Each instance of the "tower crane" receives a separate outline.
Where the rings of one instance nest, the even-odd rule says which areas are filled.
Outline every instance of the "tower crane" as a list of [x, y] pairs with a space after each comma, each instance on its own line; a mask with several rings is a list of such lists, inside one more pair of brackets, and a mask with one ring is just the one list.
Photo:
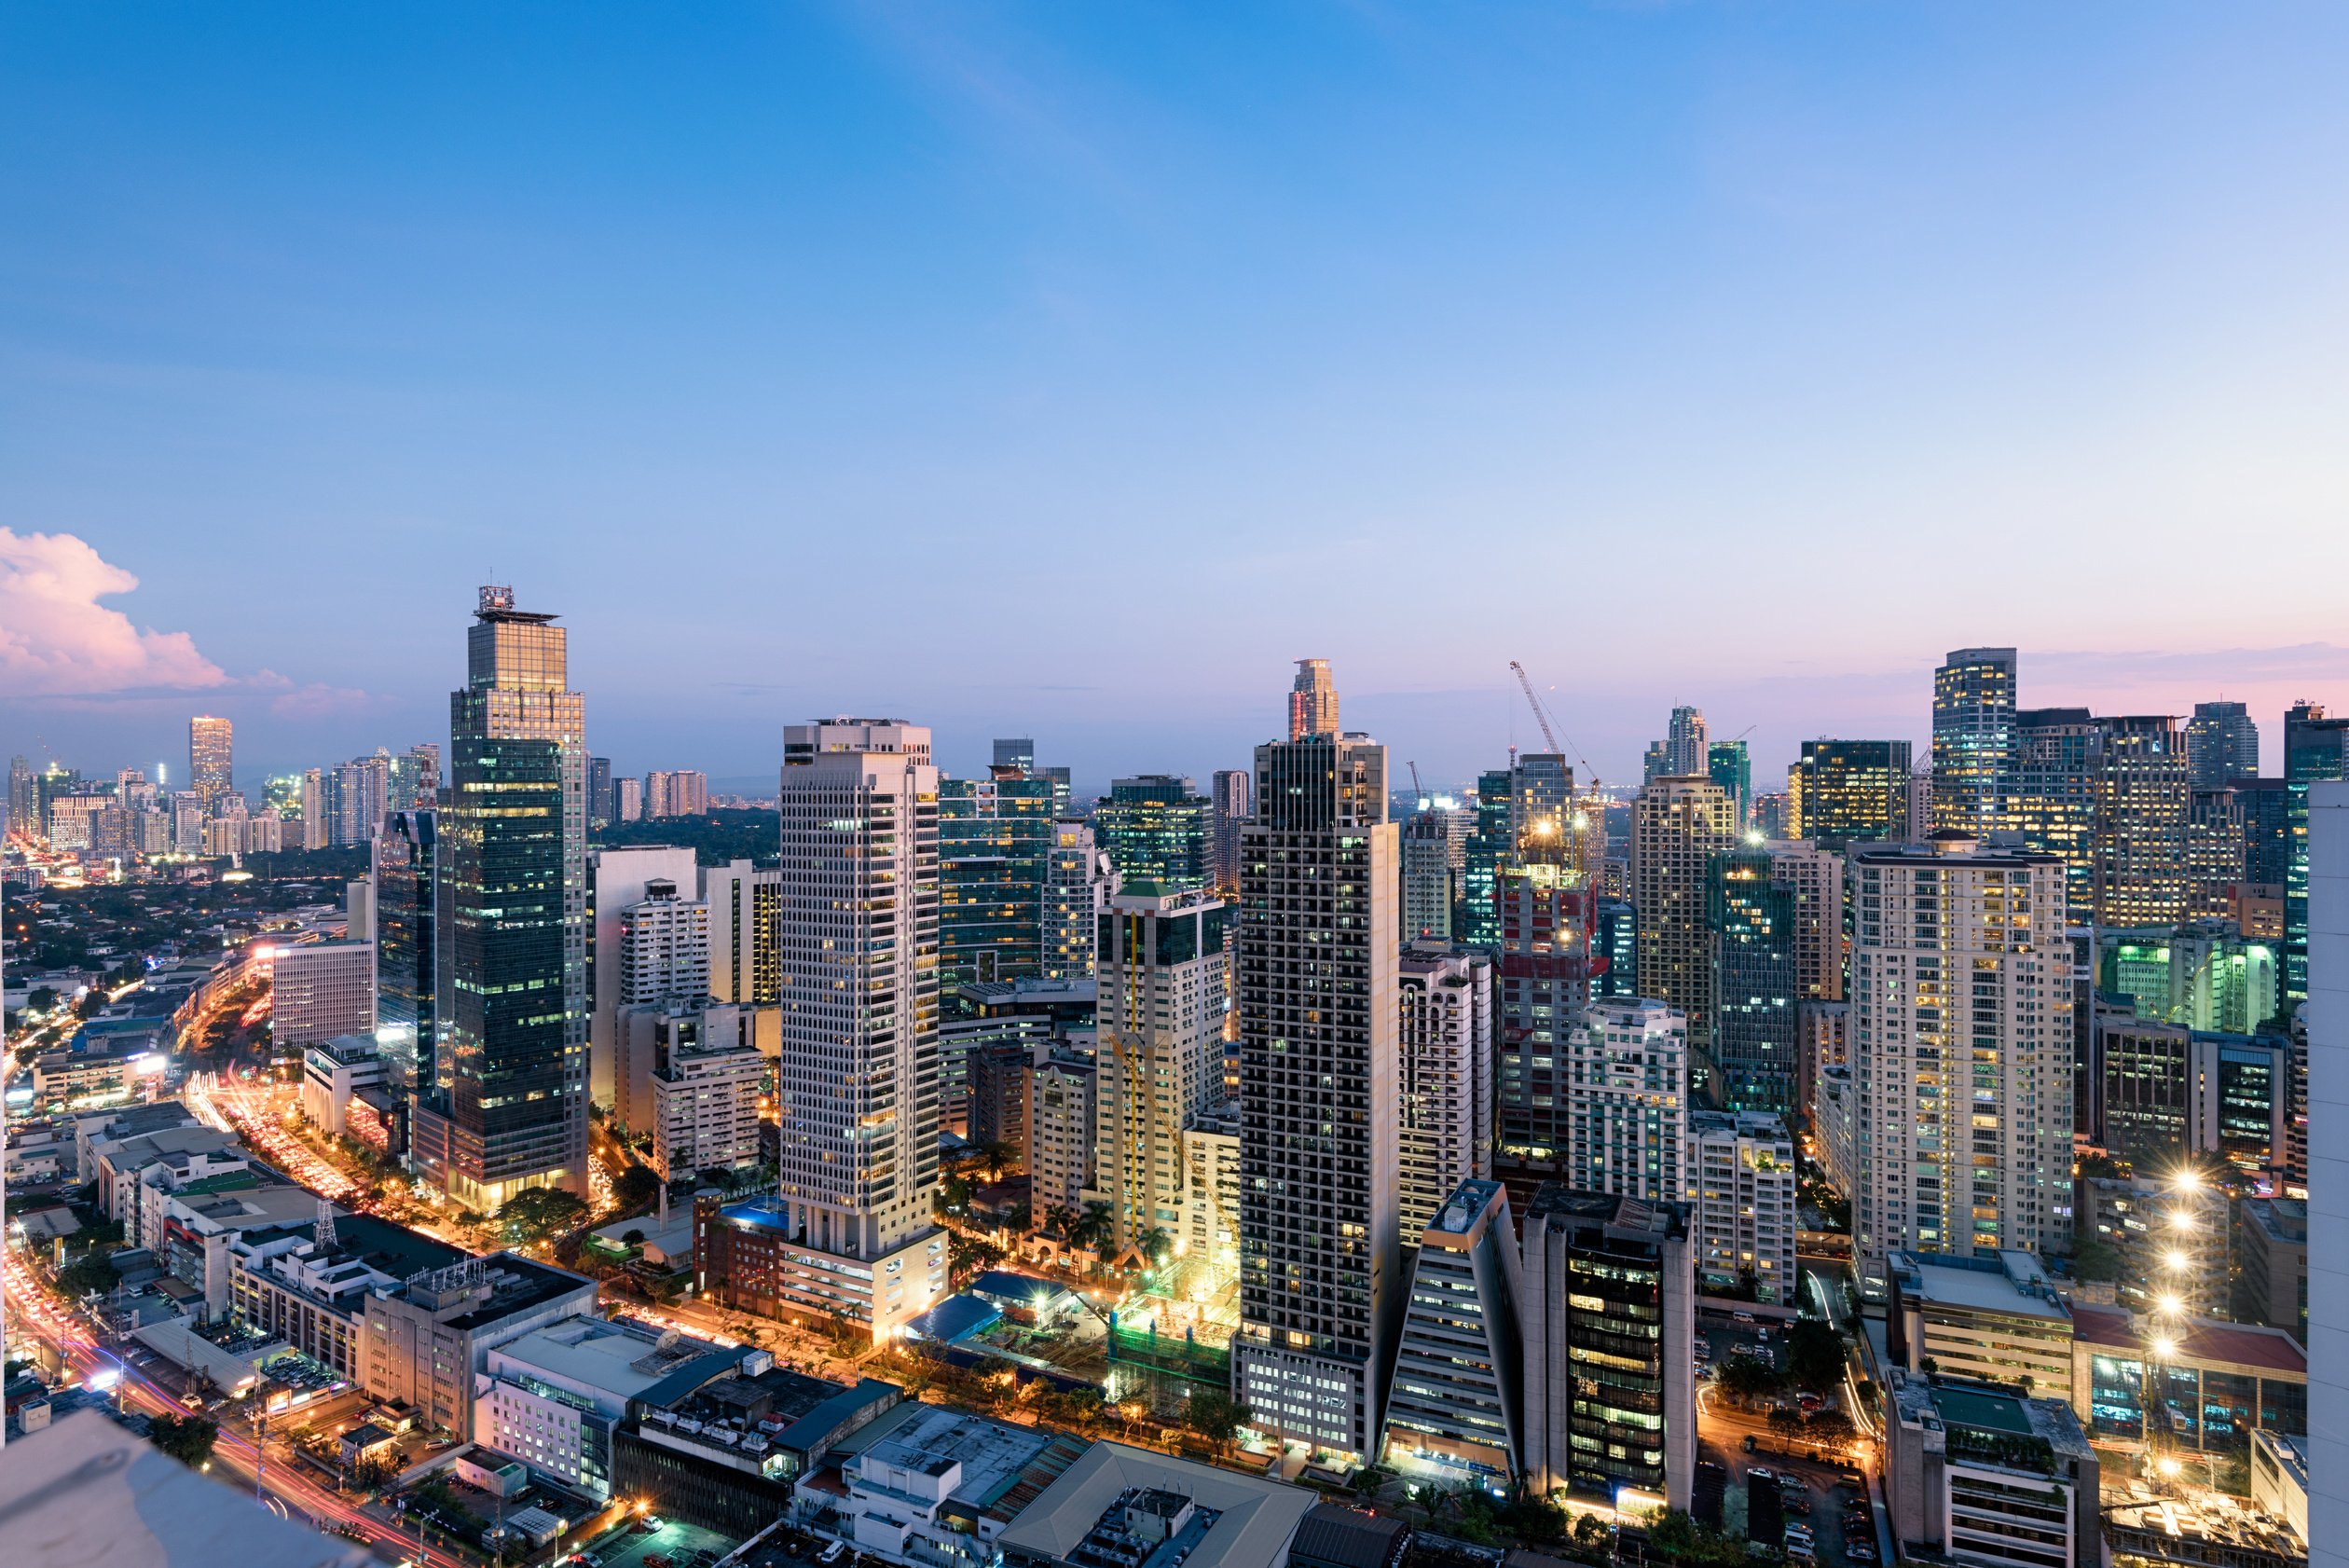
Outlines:
[[1414, 789], [1414, 804], [1415, 809], [1425, 804], [1426, 798], [1415, 760], [1407, 763], [1411, 774]]
[[1530, 679], [1521, 663], [1512, 660], [1509, 667], [1515, 674], [1523, 691], [1543, 735], [1553, 753], [1560, 750], [1549, 721], [1532, 685]]

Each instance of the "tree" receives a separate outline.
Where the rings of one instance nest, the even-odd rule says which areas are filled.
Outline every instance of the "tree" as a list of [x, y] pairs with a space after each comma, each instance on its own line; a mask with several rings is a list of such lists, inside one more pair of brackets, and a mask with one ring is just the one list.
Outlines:
[[663, 1185], [658, 1174], [643, 1164], [630, 1163], [614, 1177], [612, 1184], [614, 1202], [623, 1207], [631, 1210], [652, 1207], [657, 1204]]
[[731, 1193], [734, 1190], [737, 1174], [732, 1167], [709, 1167], [702, 1170], [696, 1176], [697, 1186], [712, 1189], [721, 1193]]
[[1227, 1450], [1248, 1421], [1250, 1412], [1245, 1405], [1215, 1389], [1198, 1389], [1192, 1393], [1187, 1404], [1183, 1419], [1187, 1427], [1215, 1444], [1219, 1451]]
[[2079, 1176], [2093, 1178], [2114, 1178], [2125, 1176], [2127, 1172], [2121, 1162], [2107, 1153], [2089, 1153], [2076, 1160], [2076, 1173]]
[[623, 1232], [621, 1239], [624, 1245], [635, 1246], [643, 1245], [647, 1239], [646, 1232], [640, 1229], [632, 1227]]
[[1016, 1160], [1016, 1153], [1001, 1141], [990, 1140], [979, 1145], [972, 1152], [973, 1162], [987, 1171], [990, 1183], [1000, 1179], [1003, 1170]]
[[534, 1241], [573, 1230], [589, 1218], [588, 1204], [575, 1194], [559, 1188], [541, 1187], [525, 1190], [511, 1199], [499, 1210], [498, 1219], [510, 1234], [524, 1241]]
[[970, 1201], [972, 1190], [968, 1181], [959, 1172], [946, 1176], [941, 1186], [941, 1200], [947, 1212], [959, 1214], [967, 1210]]
[[211, 1457], [218, 1433], [217, 1423], [200, 1416], [176, 1417], [166, 1413], [151, 1417], [148, 1437], [158, 1450], [191, 1467], [201, 1467]]
[[2080, 1245], [2073, 1254], [2072, 1266], [2075, 1277], [2087, 1283], [2110, 1283], [2119, 1280], [2122, 1267], [2122, 1259], [2117, 1249], [2104, 1240], [2092, 1238]]
[[1137, 1240], [1137, 1246], [1152, 1268], [1161, 1265], [1173, 1249], [1173, 1237], [1163, 1229], [1154, 1227]]
[[1821, 1393], [1841, 1382], [1846, 1364], [1844, 1340], [1831, 1326], [1819, 1318], [1799, 1318], [1788, 1331], [1788, 1371], [1798, 1387]]
[[1849, 1442], [1855, 1434], [1856, 1428], [1851, 1417], [1840, 1410], [1823, 1410], [1811, 1416], [1806, 1424], [1806, 1431], [1814, 1440], [1832, 1447], [1839, 1447]]
[[1108, 1241], [1113, 1233], [1113, 1223], [1110, 1207], [1106, 1203], [1095, 1201], [1086, 1204], [1082, 1214], [1072, 1228], [1068, 1238], [1073, 1245], [1097, 1249]]
[[1725, 1393], [1739, 1400], [1749, 1400], [1777, 1393], [1783, 1385], [1784, 1378], [1765, 1361], [1755, 1357], [1728, 1356], [1718, 1377], [1719, 1383]]
[[1770, 1429], [1783, 1440], [1790, 1440], [1801, 1435], [1806, 1424], [1800, 1410], [1781, 1406], [1770, 1410], [1767, 1420]]
[[119, 1277], [103, 1249], [94, 1248], [85, 1253], [60, 1273], [58, 1283], [62, 1290], [70, 1297], [78, 1298], [88, 1295], [111, 1293], [118, 1283]]

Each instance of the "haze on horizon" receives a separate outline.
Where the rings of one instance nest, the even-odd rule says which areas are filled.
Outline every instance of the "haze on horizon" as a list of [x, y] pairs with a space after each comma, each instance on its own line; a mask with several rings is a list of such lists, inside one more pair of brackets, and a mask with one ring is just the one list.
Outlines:
[[880, 710], [933, 725], [949, 768], [976, 771], [993, 734], [1030, 734], [1087, 789], [1120, 773], [1234, 766], [1276, 729], [1294, 657], [1331, 659], [1347, 718], [1449, 784], [1535, 740], [1506, 662], [1521, 658], [1602, 778], [1628, 779], [1677, 701], [1751, 741], [1760, 786], [1812, 735], [1924, 736], [1932, 665], [1958, 645], [2017, 645], [2024, 703], [2174, 713], [2222, 695], [2251, 703], [2274, 766], [2281, 708], [2300, 696], [2349, 706], [2337, 588], [2344, 564], [2348, 113], [2333, 82], [2349, 13], [2290, 7], [1303, 6], [1216, 16], [1180, 7], [863, 7], [200, 11], [141, 4], [0, 16], [0, 752], [183, 770], [189, 713], [236, 718], [240, 780], [445, 735], [475, 584], [503, 581], [568, 625], [593, 749], [625, 770], [697, 765], [723, 781], [771, 774], [788, 721]]

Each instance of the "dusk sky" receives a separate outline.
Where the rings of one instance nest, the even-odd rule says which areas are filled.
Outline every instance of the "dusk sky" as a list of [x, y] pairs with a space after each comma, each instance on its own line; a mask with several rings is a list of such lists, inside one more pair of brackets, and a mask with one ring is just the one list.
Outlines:
[[784, 723], [830, 711], [887, 712], [933, 725], [946, 767], [978, 771], [991, 734], [1030, 734], [1087, 789], [1120, 773], [1235, 766], [1279, 725], [1293, 658], [1329, 657], [1353, 726], [1450, 783], [1537, 739], [1506, 663], [1521, 658], [1602, 778], [1628, 779], [1676, 701], [1750, 738], [1761, 784], [1811, 735], [1925, 736], [1931, 667], [1953, 646], [2017, 644], [2024, 703], [2176, 713], [2220, 695], [2251, 702], [2274, 770], [2286, 702], [2348, 704], [2349, 428], [2349, 8], [2314, 5], [1185, 6], [16, 6], [0, 14], [0, 752], [184, 772], [189, 713], [238, 720], [240, 780], [445, 736], [476, 584], [501, 581], [568, 625], [593, 749], [625, 771], [698, 765], [725, 788], [772, 777]]

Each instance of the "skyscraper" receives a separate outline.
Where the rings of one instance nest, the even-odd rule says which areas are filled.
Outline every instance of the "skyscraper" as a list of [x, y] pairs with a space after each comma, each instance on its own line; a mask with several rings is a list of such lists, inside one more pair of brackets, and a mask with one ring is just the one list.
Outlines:
[[1683, 706], [1672, 709], [1661, 754], [1662, 777], [1709, 777], [1710, 750], [1707, 723], [1701, 709]]
[[1736, 827], [1727, 795], [1703, 776], [1662, 777], [1644, 787], [1633, 804], [1630, 896], [1638, 913], [1639, 974], [1642, 993], [1668, 1004], [1686, 1016], [1692, 1059], [1691, 1096], [1711, 1106], [1722, 1103], [1712, 1058], [1713, 976], [1710, 945], [1706, 925], [1706, 900], [1711, 857], [1737, 844]]
[[2186, 727], [2186, 743], [2193, 788], [2217, 789], [2259, 777], [2259, 732], [2244, 703], [2215, 700], [2197, 704]]
[[216, 800], [233, 791], [233, 725], [227, 718], [199, 716], [189, 721], [189, 742], [190, 787], [198, 795], [208, 817], [216, 814]]
[[1494, 983], [1498, 1155], [1514, 1167], [1553, 1168], [1564, 1156], [1575, 1088], [1565, 1041], [1575, 1019], [1590, 999], [1591, 934], [1597, 915], [1594, 880], [1564, 853], [1528, 852], [1507, 857], [1497, 871], [1493, 901], [1498, 916], [1496, 977]]
[[1883, 1285], [1887, 1251], [2063, 1250], [2071, 1233], [2071, 1132], [2073, 1121], [2072, 956], [2065, 935], [2064, 866], [2052, 854], [1989, 848], [1953, 834], [1926, 846], [1861, 846], [1850, 853], [1854, 925], [1850, 1057], [1857, 1098], [1855, 1253], [1864, 1286]]
[[1713, 966], [1714, 1015], [1710, 1032], [1713, 1060], [1719, 1073], [1720, 1103], [1734, 1110], [1759, 1110], [1783, 1114], [1794, 1109], [1798, 1033], [1795, 1009], [1801, 986], [1796, 952], [1798, 915], [1795, 893], [1774, 877], [1774, 858], [1766, 848], [1741, 846], [1716, 853], [1709, 870], [1707, 924]]
[[1229, 895], [1238, 889], [1241, 828], [1253, 811], [1252, 774], [1243, 768], [1215, 771], [1210, 783], [1213, 818], [1213, 848], [1215, 887]]
[[1752, 799], [1750, 759], [1746, 742], [1740, 738], [1708, 744], [1706, 773], [1730, 798], [1738, 824], [1742, 828], [1749, 819]]
[[1339, 700], [1326, 659], [1306, 658], [1297, 660], [1297, 673], [1288, 700], [1289, 739], [1296, 740], [1317, 735], [1339, 733]]
[[2096, 856], [2102, 796], [2103, 728], [2086, 708], [2053, 708], [2020, 710], [2014, 716], [2014, 763], [2007, 822], [2018, 832], [2023, 847], [2057, 856], [2067, 867], [2067, 903], [2081, 921], [2093, 921], [2096, 905]]
[[[441, 747], [436, 743], [427, 742], [411, 747], [408, 750], [389, 760], [386, 810], [401, 812], [435, 809], [440, 781]], [[594, 782], [593, 768], [596, 759], [591, 759], [590, 797], [592, 814]]]
[[1793, 920], [1793, 945], [1797, 1002], [1839, 1001], [1844, 996], [1846, 947], [1843, 854], [1800, 840], [1769, 844], [1772, 878], [1790, 894]]
[[1841, 850], [1853, 842], [1906, 841], [1923, 826], [1910, 822], [1908, 793], [1911, 773], [1911, 746], [1907, 740], [1821, 740], [1803, 741], [1799, 760], [1790, 774], [1790, 797], [1799, 802], [1799, 818], [1787, 836], [1813, 841], [1824, 849]]
[[511, 587], [483, 587], [474, 624], [468, 631], [468, 684], [451, 697], [451, 796], [438, 822], [443, 887], [440, 1012], [446, 1033], [446, 1087], [428, 1099], [419, 1082], [414, 1147], [423, 1174], [469, 1208], [490, 1213], [526, 1187], [556, 1184], [584, 1196], [587, 1186], [587, 910], [584, 704], [579, 693], [566, 689], [566, 635], [550, 613], [519, 612]]
[[1036, 746], [1033, 737], [998, 737], [992, 741], [991, 765], [995, 769], [1011, 769], [1016, 776], [1023, 777], [1036, 771]]
[[613, 791], [613, 773], [611, 759], [602, 757], [590, 757], [588, 767], [588, 790], [590, 826], [599, 828], [608, 826], [616, 819], [616, 801]]
[[649, 772], [644, 779], [643, 814], [647, 820], [707, 816], [709, 809], [707, 774], [698, 770], [659, 770]]
[[2349, 718], [2328, 717], [2323, 706], [2302, 701], [2288, 708], [2285, 717], [2286, 846], [2284, 985], [2288, 1004], [2308, 997], [2309, 894], [2309, 795], [2311, 784], [2349, 778]]
[[45, 831], [37, 777], [25, 756], [16, 755], [11, 760], [7, 804], [6, 829], [9, 832], [36, 836]]
[[1401, 840], [1401, 875], [1403, 930], [1406, 941], [1432, 938], [1449, 940], [1454, 902], [1453, 848], [1447, 813], [1436, 809], [1415, 813], [1403, 826]]
[[2189, 885], [2189, 816], [2191, 787], [2184, 727], [2174, 716], [2125, 716], [2099, 720], [2100, 750], [2095, 844], [2095, 918], [2100, 927], [2139, 927], [2176, 923], [2187, 917]]
[[927, 729], [899, 721], [843, 717], [789, 727], [780, 783], [782, 1003], [779, 1114], [780, 1193], [774, 1214], [786, 1296], [819, 1315], [839, 1310], [882, 1342], [945, 1293], [945, 1241], [929, 1217], [938, 1168], [939, 1019], [938, 779]]
[[392, 812], [372, 846], [378, 955], [377, 1040], [392, 1087], [404, 1093], [421, 1088], [429, 1096], [441, 1087], [437, 1054], [438, 946], [435, 923], [441, 889], [436, 876], [437, 815], [432, 810]]
[[2244, 811], [2246, 794], [2232, 788], [2197, 789], [2191, 791], [2188, 815], [2188, 877], [2186, 919], [2230, 919], [2239, 887], [2246, 881], [2246, 833]]
[[1684, 1170], [1690, 1067], [1687, 1022], [1679, 1011], [1652, 1001], [1602, 999], [1595, 1002], [1566, 1027], [1561, 1055], [1569, 1061], [1573, 1091], [1568, 1113], [1566, 1161], [1570, 1180], [1577, 1189], [1661, 1203], [1681, 1201], [1685, 1191]]
[[589, 997], [589, 1094], [593, 1103], [609, 1107], [619, 1105], [619, 1066], [622, 1051], [622, 1009], [634, 1006], [695, 1001], [713, 992], [708, 954], [712, 945], [707, 916], [702, 926], [702, 962], [690, 988], [632, 981], [624, 953], [629, 912], [646, 901], [654, 883], [677, 889], [697, 890], [696, 857], [689, 847], [648, 845], [597, 846], [588, 856], [590, 940], [587, 987]]
[[1935, 673], [1932, 715], [1932, 828], [1961, 831], [1980, 839], [2002, 826], [2009, 796], [2012, 793], [2015, 743], [2016, 650], [1985, 647], [1954, 650]]
[[1233, 1385], [1257, 1431], [1349, 1455], [1368, 1456], [1377, 1435], [1383, 1396], [1381, 1362], [1401, 1291], [1397, 1223], [1398, 921], [1395, 901], [1396, 828], [1387, 820], [1387, 750], [1366, 737], [1317, 733], [1306, 738], [1257, 749], [1257, 813], [1244, 831], [1238, 993], [1242, 1066], [1242, 1329], [1233, 1341]]
[[1464, 945], [1492, 950], [1499, 945], [1499, 917], [1494, 901], [1498, 867], [1514, 851], [1515, 838], [1511, 824], [1514, 802], [1511, 775], [1507, 770], [1490, 770], [1479, 775], [1473, 829], [1464, 846], [1459, 912], [1454, 922], [1454, 938]]
[[1106, 857], [1097, 847], [1092, 827], [1081, 819], [1066, 818], [1051, 823], [1052, 839], [1045, 860], [1039, 973], [1044, 979], [1075, 981], [1094, 977], [1096, 970], [1097, 918], [1106, 901], [1119, 887], [1118, 878]]
[[1452, 953], [1440, 944], [1407, 945], [1400, 960], [1399, 1183], [1401, 1236], [1416, 1236], [1433, 1223], [1437, 1211], [1463, 1182], [1491, 1177], [1493, 1159], [1493, 1007], [1491, 961], [1483, 955]]
[[1092, 819], [1095, 838], [1124, 882], [1153, 882], [1167, 891], [1202, 888], [1211, 886], [1211, 802], [1197, 792], [1190, 778], [1173, 776], [1144, 776], [1114, 780], [1110, 795], [1099, 803]]
[[1225, 905], [1205, 890], [1163, 893], [1131, 886], [1110, 898], [1099, 922], [1095, 1052], [1096, 1188], [1109, 1206], [1116, 1249], [1151, 1258], [1159, 1231], [1169, 1247], [1185, 1230], [1185, 1126], [1194, 1112], [1222, 1096], [1222, 1032], [1226, 1007]]
[[984, 779], [940, 778], [938, 790], [941, 979], [946, 986], [1011, 980], [1039, 974], [1047, 862], [1054, 838], [1053, 787], [1048, 778], [1030, 777], [1007, 763]]

